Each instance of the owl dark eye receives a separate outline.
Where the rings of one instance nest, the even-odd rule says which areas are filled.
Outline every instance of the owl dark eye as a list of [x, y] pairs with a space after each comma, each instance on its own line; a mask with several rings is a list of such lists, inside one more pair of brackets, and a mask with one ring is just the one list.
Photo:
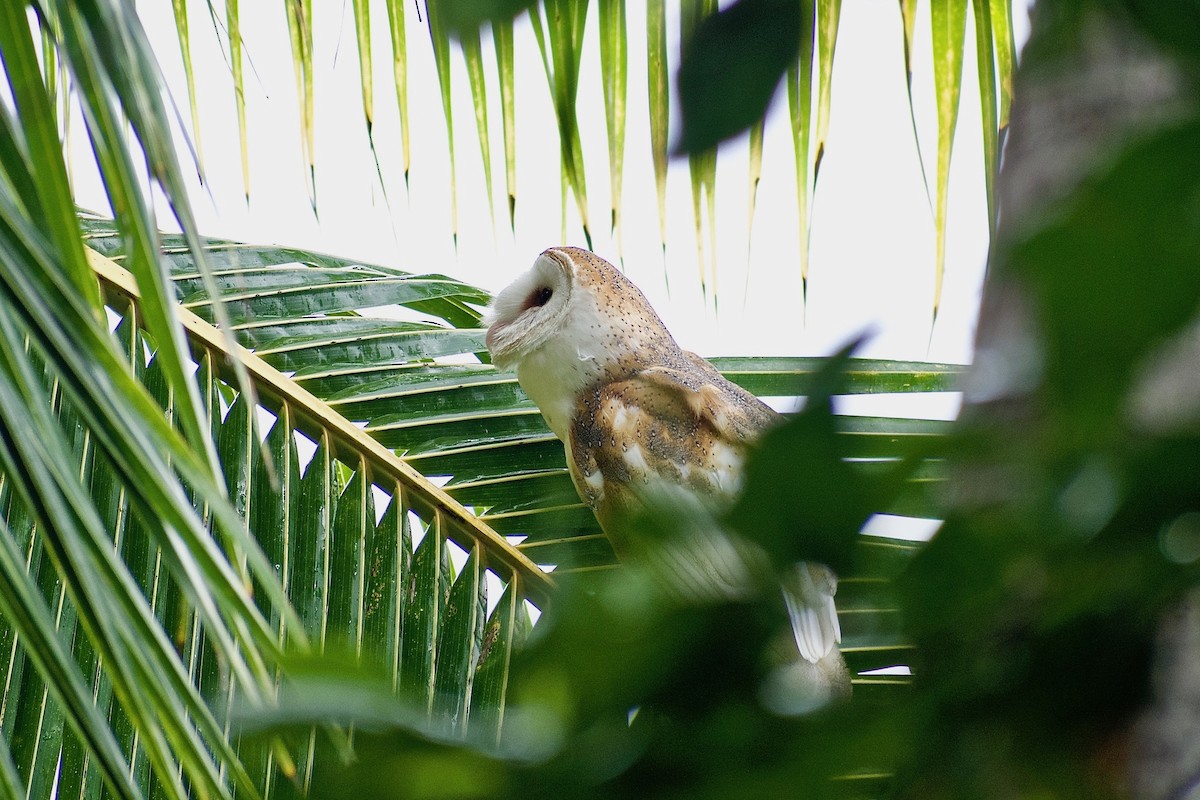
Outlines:
[[553, 294], [553, 290], [548, 287], [541, 287], [535, 291], [531, 298], [531, 306], [538, 307], [542, 307], [550, 300]]

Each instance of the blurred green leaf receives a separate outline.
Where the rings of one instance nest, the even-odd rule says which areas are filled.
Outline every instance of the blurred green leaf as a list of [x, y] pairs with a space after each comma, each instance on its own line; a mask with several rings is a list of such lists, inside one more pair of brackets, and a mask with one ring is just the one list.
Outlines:
[[537, 0], [472, 0], [466, 3], [459, 0], [429, 0], [429, 5], [435, 5], [447, 28], [459, 36], [476, 32], [485, 22], [494, 24], [508, 22], [534, 4]]
[[[1168, 127], [1128, 149], [1110, 168], [1085, 183], [1059, 215], [1035, 234], [1006, 248], [1003, 256], [1038, 293], [1045, 334], [1045, 352], [1040, 371], [1062, 435], [1072, 444], [1105, 430], [1123, 402], [1138, 359], [1195, 315], [1200, 294], [1200, 231], [1195, 210], [1200, 207], [1200, 190], [1194, 177], [1200, 173], [1200, 122], [1195, 118]], [[1147, 263], [1147, 250], [1156, 255]]]
[[677, 76], [682, 117], [680, 139], [675, 148], [676, 153], [699, 153], [746, 129], [765, 114], [766, 108], [787, 68], [798, 56], [800, 44], [800, 6], [797, 0], [742, 0], [702, 21], [684, 47], [684, 56]]
[[[912, 469], [910, 461], [897, 461], [881, 473], [865, 474], [847, 458], [846, 437], [839, 435], [841, 426], [832, 410], [832, 396], [840, 391], [842, 372], [850, 361], [855, 344], [833, 357], [814, 374], [804, 408], [789, 421], [764, 433], [746, 464], [743, 491], [730, 514], [730, 523], [749, 539], [763, 546], [779, 570], [804, 560], [826, 563], [839, 575], [853, 571], [858, 534], [875, 509], [886, 508]], [[785, 506], [777, 499], [790, 498]]]
[[945, 0], [930, 5], [935, 89], [937, 102], [938, 132], [935, 220], [936, 251], [935, 260], [935, 279], [932, 308], [932, 318], [936, 322], [940, 306], [944, 276], [950, 164], [952, 156], [962, 82], [962, 67], [967, 5], [967, 0]]

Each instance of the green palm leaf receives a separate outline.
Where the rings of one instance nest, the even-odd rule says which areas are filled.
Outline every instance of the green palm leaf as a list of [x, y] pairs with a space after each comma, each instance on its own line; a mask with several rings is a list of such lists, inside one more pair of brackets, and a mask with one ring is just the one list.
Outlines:
[[[274, 708], [276, 687], [291, 680], [293, 653], [343, 657], [386, 675], [392, 691], [450, 734], [481, 742], [502, 742], [513, 655], [532, 627], [526, 603], [551, 603], [554, 584], [539, 564], [566, 572], [612, 568], [612, 550], [573, 490], [561, 448], [512, 378], [471, 357], [484, 351], [478, 313], [488, 295], [443, 275], [411, 273], [317, 254], [199, 238], [186, 203], [157, 73], [140, 26], [110, 1], [44, 2], [38, 21], [77, 86], [119, 223], [74, 214], [53, 113], [52, 63], [40, 64], [23, 8], [8, 11], [0, 42], [14, 105], [0, 105], [0, 585], [0, 791], [44, 797], [56, 783], [62, 796], [289, 796], [332, 767], [351, 741], [343, 732], [311, 729], [265, 742], [239, 737], [231, 713]], [[845, 577], [841, 600], [847, 657], [856, 671], [905, 662], [887, 587], [915, 546], [885, 538], [865, 538], [858, 571]], [[841, 432], [863, 469], [882, 469], [917, 452], [922, 462], [890, 512], [929, 517], [940, 515], [940, 423], [880, 418], [846, 418]], [[550, 3], [545, 23], [546, 62], [563, 140], [564, 173], [587, 226], [583, 170], [574, 105], [584, 48], [584, 14], [572, 3]], [[955, 367], [861, 361], [851, 372], [849, 392], [944, 391], [954, 388]], [[801, 396], [817, 361], [801, 359], [723, 359], [717, 363], [731, 378], [763, 396]], [[288, 0], [310, 192], [313, 188], [312, 3]], [[187, 234], [159, 235], [127, 133], [130, 127]], [[228, 4], [230, 54], [240, 75], [242, 38], [236, 4]], [[403, 28], [390, 17], [397, 63], [403, 60]]]
[[[430, 705], [465, 731], [469, 714], [474, 669], [481, 650], [487, 612], [485, 570], [502, 579], [512, 597], [544, 599], [549, 583], [541, 571], [455, 502], [314, 397], [254, 356], [243, 355], [276, 419], [266, 443], [275, 469], [268, 471], [251, 424], [252, 407], [215, 378], [211, 368], [227, 359], [222, 336], [199, 318], [182, 310], [213, 412], [212, 423], [231, 498], [253, 539], [235, 543], [230, 555], [236, 564], [260, 545], [276, 571], [255, 581], [268, 598], [283, 589], [300, 616], [274, 614], [272, 641], [301, 642], [309, 638], [334, 651], [344, 650], [389, 665], [395, 681], [404, 687], [415, 681]], [[118, 706], [136, 736], [126, 742], [127, 758], [147, 757], [152, 767], [142, 778], [149, 783], [172, 775], [178, 758], [193, 781], [202, 779], [218, 797], [238, 783], [243, 790], [269, 784], [266, 774], [251, 775], [242, 753], [225, 742], [226, 731], [195, 692], [201, 691], [223, 709], [256, 697], [228, 681], [209, 654], [218, 641], [204, 616], [176, 604], [180, 619], [155, 617], [155, 602], [169, 602], [175, 591], [155, 577], [124, 594], [123, 613], [95, 589], [74, 607], [107, 610], [114, 621], [134, 613], [154, 622], [138, 631], [164, 641], [168, 631], [182, 632], [183, 661], [170, 646], [160, 651], [159, 661], [117, 672], [77, 673], [72, 680], [78, 688], [93, 680], [116, 680]], [[159, 699], [168, 703], [176, 691], [192, 692], [191, 710], [139, 710], [137, 693], [121, 689], [123, 676], [145, 674], [147, 669], [162, 673], [155, 683], [171, 689]], [[187, 730], [157, 742], [147, 734], [158, 727], [149, 721], [155, 718], [211, 720], [201, 731], [219, 761], [214, 762], [199, 739], [179, 750]], [[111, 261], [95, 257], [113, 306], [127, 308], [138, 299], [130, 276]], [[144, 536], [132, 563], [111, 562], [110, 574], [171, 556]], [[39, 671], [27, 670], [11, 691], [15, 699], [39, 692], [50, 662]], [[326, 295], [334, 307], [346, 301], [320, 269], [295, 265], [318, 278], [310, 295]], [[439, 302], [457, 313], [463, 309], [442, 292], [417, 291], [408, 297], [413, 306]], [[474, 554], [455, 579], [449, 552], [454, 540]], [[301, 752], [281, 755], [303, 772], [322, 762]], [[252, 317], [257, 304], [279, 310], [274, 294], [259, 292], [245, 306]], [[100, 223], [90, 221], [91, 242], [113, 252], [118, 244], [98, 234]], [[407, 532], [414, 523], [423, 531], [422, 545], [413, 554]], [[155, 358], [143, 378], [151, 386], [162, 386]], [[297, 445], [306, 440], [315, 451], [302, 470]], [[20, 473], [9, 458], [3, 472], [7, 488]], [[147, 345], [140, 336], [128, 336], [132, 358]], [[10, 501], [6, 516], [10, 522], [25, 518], [16, 503]], [[120, 667], [122, 650], [108, 650], [103, 661]], [[200, 684], [193, 689], [171, 676], [195, 675]], [[388, 504], [378, 523], [374, 507], [378, 496]], [[334, 323], [368, 321], [357, 317], [324, 317]], [[454, 301], [478, 298], [478, 291], [465, 289]], [[226, 271], [219, 280], [240, 280], [244, 275]], [[6, 618], [16, 613], [15, 598], [5, 606]], [[491, 696], [504, 693], [493, 674]], [[186, 266], [176, 273], [184, 287], [189, 276]], [[217, 762], [225, 764], [230, 777], [219, 777]], [[370, 273], [359, 278], [368, 285], [379, 277]], [[46, 411], [42, 425], [57, 425]], [[24, 490], [22, 500], [31, 501], [36, 493]], [[86, 748], [103, 753], [97, 740]], [[98, 757], [88, 769], [104, 768]], [[396, 361], [391, 351], [378, 359]], [[129, 521], [130, 508], [117, 516]]]
[[[461, 733], [493, 741], [501, 734], [510, 654], [525, 634], [524, 599], [546, 603], [550, 582], [534, 563], [559, 565], [565, 571], [611, 566], [612, 552], [571, 485], [561, 448], [513, 379], [485, 364], [437, 364], [433, 355], [467, 355], [482, 349], [477, 310], [487, 296], [444, 276], [420, 276], [287, 249], [208, 242], [213, 279], [227, 300], [237, 339], [260, 355], [231, 351], [223, 336], [199, 316], [211, 308], [190, 255], [165, 236], [163, 260], [178, 294], [231, 499], [244, 527], [229, 543], [228, 558], [275, 566], [255, 574], [256, 597], [278, 596], [282, 605], [264, 607], [262, 630], [279, 643], [312, 640], [331, 653], [345, 651], [386, 669], [401, 692]], [[149, 721], [117, 690], [110, 725], [135, 765], [144, 751], [151, 769], [132, 773], [148, 787], [179, 758], [218, 795], [231, 789], [230, 779], [271, 792], [276, 768], [303, 784], [331, 757], [320, 735], [265, 753], [254, 744], [223, 744], [222, 714], [194, 704], [190, 717], [211, 720], [205, 734], [219, 762], [240, 766], [219, 777], [198, 739], [189, 752], [135, 734]], [[124, 602], [127, 614], [153, 597], [143, 614], [162, 634], [176, 637], [183, 654], [153, 669], [189, 675], [216, 710], [238, 706], [249, 690], [222, 677], [213, 658], [210, 624], [170, 571], [160, 578], [152, 569]], [[847, 657], [859, 671], [904, 661], [904, 643], [894, 637], [885, 581], [905, 561], [913, 546], [883, 539], [869, 541], [861, 575], [847, 575], [842, 593]], [[919, 447], [927, 460], [897, 510], [931, 516], [940, 511], [932, 486], [940, 481], [936, 446], [941, 423], [847, 417], [844, 435], [853, 440], [856, 459], [885, 465]], [[861, 361], [850, 370], [847, 392], [951, 391], [958, 367]], [[109, 222], [87, 217], [82, 224], [111, 309], [132, 320], [140, 299], [131, 275], [119, 267], [124, 244]], [[728, 377], [765, 396], [802, 395], [819, 359], [717, 359]], [[261, 454], [249, 404], [223, 380], [230, 356], [242, 359], [274, 421], [265, 439], [272, 469]], [[143, 570], [166, 556], [154, 536], [130, 536], [141, 544], [108, 569]], [[116, 492], [116, 517], [101, 526], [112, 538], [130, 523], [127, 477], [89, 482]], [[109, 657], [72, 679], [86, 691], [110, 692]], [[133, 365], [149, 343], [125, 322], [116, 330]], [[14, 697], [39, 692], [46, 672], [22, 667]], [[355, 308], [400, 305], [412, 321], [355, 314]], [[171, 408], [155, 358], [140, 378]], [[499, 602], [488, 615], [487, 584], [500, 580]], [[10, 504], [7, 525], [21, 525], [21, 504]], [[34, 768], [33, 757], [18, 749], [18, 771]], [[90, 759], [81, 779], [86, 783], [103, 762]], [[273, 672], [271, 656], [251, 670]], [[84, 738], [83, 753], [103, 746]], [[447, 481], [443, 491], [423, 475]]]

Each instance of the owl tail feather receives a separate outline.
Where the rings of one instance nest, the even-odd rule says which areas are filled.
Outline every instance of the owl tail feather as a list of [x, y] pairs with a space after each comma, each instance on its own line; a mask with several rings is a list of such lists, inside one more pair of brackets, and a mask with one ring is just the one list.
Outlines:
[[834, 602], [837, 581], [831, 570], [823, 565], [800, 561], [788, 580], [783, 581], [783, 594], [797, 647], [802, 657], [810, 663], [816, 664], [828, 655], [841, 640], [841, 632]]

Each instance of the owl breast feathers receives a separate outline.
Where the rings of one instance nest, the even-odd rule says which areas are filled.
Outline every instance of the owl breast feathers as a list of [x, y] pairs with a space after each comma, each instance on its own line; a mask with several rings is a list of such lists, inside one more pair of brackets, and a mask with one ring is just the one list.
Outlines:
[[[581, 497], [591, 508], [622, 559], [634, 548], [624, 524], [653, 484], [700, 498], [709, 508], [727, 503], [739, 490], [746, 449], [765, 429], [779, 421], [779, 415], [748, 392], [725, 379], [709, 362], [680, 348], [637, 287], [609, 263], [590, 252], [575, 248], [553, 248], [542, 253], [531, 268], [497, 296], [490, 311], [487, 345], [498, 368], [515, 367], [520, 384], [565, 446], [571, 476]], [[825, 658], [840, 638], [832, 602], [836, 581], [826, 567], [802, 565], [784, 587], [800, 653], [813, 663]], [[693, 569], [700, 576], [715, 569]]]

